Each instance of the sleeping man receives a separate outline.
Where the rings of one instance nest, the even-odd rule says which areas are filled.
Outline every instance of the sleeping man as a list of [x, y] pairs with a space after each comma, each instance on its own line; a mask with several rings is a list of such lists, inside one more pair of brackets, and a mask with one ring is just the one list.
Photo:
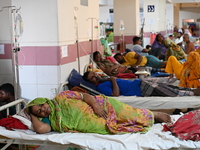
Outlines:
[[160, 83], [152, 82], [150, 81], [137, 79], [133, 81], [129, 80], [116, 79], [116, 78], [112, 76], [108, 79], [104, 79], [100, 76], [94, 72], [90, 71], [84, 73], [83, 78], [85, 80], [96, 85], [97, 87], [97, 91], [107, 96], [121, 96], [119, 95], [128, 96], [167, 96], [171, 97], [182, 96], [194, 96], [192, 95], [200, 96], [200, 88], [194, 90], [187, 88], [182, 88], [171, 85]]

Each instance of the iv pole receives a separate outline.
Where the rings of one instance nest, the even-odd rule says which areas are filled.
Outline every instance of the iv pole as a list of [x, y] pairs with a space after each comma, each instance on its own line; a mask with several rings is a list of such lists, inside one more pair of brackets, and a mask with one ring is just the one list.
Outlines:
[[76, 32], [76, 41], [77, 49], [78, 63], [78, 71], [80, 74], [80, 54], [79, 47], [78, 34], [78, 22], [77, 18], [78, 20], [77, 15], [78, 7], [74, 7], [74, 11], [75, 9], [74, 13], [74, 17]]
[[17, 44], [17, 38], [18, 38], [17, 36], [13, 34], [14, 30], [14, 26], [15, 26], [16, 29], [16, 26], [13, 22], [13, 16], [15, 20], [16, 16], [16, 12], [17, 14], [18, 12], [21, 8], [21, 7], [17, 9], [16, 6], [4, 6], [0, 11], [1, 13], [5, 8], [9, 9], [9, 16], [10, 30], [11, 36], [12, 52], [12, 64], [13, 76], [13, 80], [15, 92], [15, 99], [19, 99], [20, 98], [19, 83], [19, 78], [18, 61], [18, 53], [17, 53], [20, 49]]
[[85, 21], [91, 20], [91, 29], [92, 27], [91, 34], [91, 40], [90, 38], [91, 44], [91, 53], [92, 55], [91, 54], [92, 64], [92, 72], [93, 70], [93, 51], [94, 53], [93, 46], [93, 21], [94, 19], [98, 21], [98, 19], [94, 18], [89, 18]]

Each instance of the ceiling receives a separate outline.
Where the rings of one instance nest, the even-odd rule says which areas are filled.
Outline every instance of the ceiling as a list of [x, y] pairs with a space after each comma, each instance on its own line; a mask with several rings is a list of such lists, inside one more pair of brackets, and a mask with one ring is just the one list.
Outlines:
[[169, 3], [200, 3], [200, 0], [166, 0], [168, 4]]

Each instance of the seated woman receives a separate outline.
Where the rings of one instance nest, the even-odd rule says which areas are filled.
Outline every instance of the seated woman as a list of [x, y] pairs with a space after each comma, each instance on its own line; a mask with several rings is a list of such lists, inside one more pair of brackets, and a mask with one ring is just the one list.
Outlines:
[[49, 132], [52, 130], [60, 132], [72, 132], [95, 133], [102, 134], [135, 133], [135, 132], [146, 133], [150, 128], [153, 125], [154, 121], [162, 122], [171, 123], [171, 119], [169, 115], [165, 113], [159, 112], [155, 112], [145, 109], [134, 108], [115, 99], [110, 97], [106, 97], [102, 95], [96, 96], [92, 96], [86, 93], [80, 93], [73, 91], [64, 91], [59, 94], [52, 100], [45, 98], [37, 98], [31, 102], [27, 105], [27, 110], [30, 114], [34, 130], [38, 133], [44, 133]]
[[195, 51], [190, 53], [187, 58], [186, 62], [184, 63], [179, 62], [174, 56], [170, 56], [167, 63], [165, 70], [165, 72], [169, 73], [170, 74], [170, 78], [174, 78], [173, 77], [175, 73], [176, 78], [180, 80], [180, 82], [179, 86], [181, 87], [194, 88], [198, 88], [200, 85], [200, 80], [199, 82], [200, 74], [200, 48]]
[[133, 70], [129, 70], [130, 66], [125, 66], [120, 64], [114, 63], [106, 59], [102, 58], [102, 56], [99, 51], [97, 51], [93, 53], [93, 59], [100, 69], [108, 75], [111, 76], [116, 76], [117, 78], [118, 74], [123, 73], [133, 73], [134, 71], [135, 70], [131, 71]]
[[[186, 58], [185, 54], [183, 50], [180, 46], [175, 44], [172, 40], [168, 38], [166, 39], [161, 35], [163, 34], [158, 33], [160, 34], [157, 34], [156, 38], [153, 44], [152, 43], [152, 48], [156, 48], [161, 47], [163, 49], [161, 54], [163, 55], [159, 57], [161, 58], [160, 59], [168, 60], [169, 56], [174, 56], [179, 60], [185, 59]], [[163, 58], [164, 57], [166, 58]]]

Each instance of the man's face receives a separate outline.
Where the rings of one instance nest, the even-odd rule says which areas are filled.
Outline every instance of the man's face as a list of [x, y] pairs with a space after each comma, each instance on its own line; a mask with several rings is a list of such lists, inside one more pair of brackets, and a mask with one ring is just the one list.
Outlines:
[[90, 82], [94, 84], [96, 84], [100, 83], [101, 79], [101, 77], [97, 74], [96, 73], [91, 71], [90, 73], [89, 71], [88, 77], [87, 77], [89, 81]]
[[101, 54], [97, 54], [96, 57], [95, 59], [94, 57], [94, 61], [97, 62], [101, 62], [102, 61], [102, 57]]
[[117, 62], [119, 62], [121, 65], [124, 61], [123, 56], [119, 55], [118, 54], [115, 58]]
[[135, 44], [141, 45], [141, 39], [140, 39], [137, 41], [136, 42]]
[[5, 102], [9, 100], [9, 97], [10, 93], [6, 93], [5, 91], [1, 90], [0, 91], [0, 102]]
[[186, 35], [183, 36], [183, 41], [185, 42], [189, 41], [189, 37]]
[[180, 38], [181, 36], [181, 34], [179, 33], [177, 33], [177, 38]]

